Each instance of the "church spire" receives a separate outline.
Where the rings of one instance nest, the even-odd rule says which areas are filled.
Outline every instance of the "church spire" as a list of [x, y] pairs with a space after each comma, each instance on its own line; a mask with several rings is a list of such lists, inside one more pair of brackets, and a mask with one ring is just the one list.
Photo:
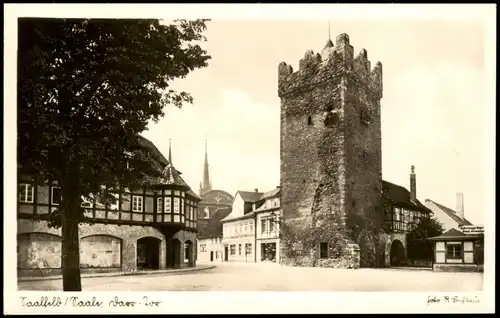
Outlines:
[[208, 154], [207, 147], [207, 141], [205, 138], [205, 153], [204, 166], [203, 181], [200, 187], [200, 195], [201, 195], [205, 192], [211, 190], [211, 184], [209, 174]]
[[210, 184], [209, 171], [208, 156], [207, 145], [207, 141], [205, 138], [205, 155], [204, 170], [204, 174], [203, 187], [208, 190], [209, 188], [210, 190]]
[[170, 164], [172, 164], [171, 149], [171, 139], [169, 139], [169, 151], [168, 160]]

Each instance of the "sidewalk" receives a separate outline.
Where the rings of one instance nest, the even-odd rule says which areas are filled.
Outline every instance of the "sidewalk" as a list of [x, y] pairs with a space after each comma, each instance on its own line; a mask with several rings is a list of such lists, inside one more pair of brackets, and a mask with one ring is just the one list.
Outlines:
[[[133, 273], [126, 273], [121, 271], [102, 273], [89, 273], [81, 274], [81, 278], [109, 277], [120, 276], [143, 275], [173, 274], [188, 272], [197, 271], [201, 271], [210, 269], [215, 268], [215, 265], [198, 265], [195, 267], [175, 269], [155, 270], [143, 270], [137, 271]], [[62, 279], [62, 275], [55, 275], [53, 276], [22, 277], [18, 277], [18, 282], [29, 281], [54, 280]]]

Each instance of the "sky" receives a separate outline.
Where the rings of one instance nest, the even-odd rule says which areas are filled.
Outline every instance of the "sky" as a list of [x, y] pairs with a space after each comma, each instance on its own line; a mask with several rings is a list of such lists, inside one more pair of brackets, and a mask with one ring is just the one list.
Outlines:
[[[379, 60], [383, 66], [384, 95], [381, 101], [383, 179], [409, 188], [410, 165], [415, 165], [417, 177], [417, 196], [421, 202], [429, 198], [455, 210], [457, 192], [464, 193], [465, 216], [473, 223], [481, 224], [483, 211], [483, 158], [485, 151], [483, 140], [483, 120], [487, 110], [483, 89], [485, 85], [484, 40], [482, 23], [433, 20], [409, 21], [359, 21], [351, 22], [330, 20], [330, 32], [333, 39], [339, 34], [347, 32], [356, 55], [364, 47], [373, 66]], [[186, 104], [181, 108], [169, 107], [165, 109], [165, 116], [157, 123], [152, 123], [144, 134], [167, 156], [170, 139], [174, 166], [179, 169], [190, 186], [197, 191], [202, 178], [205, 138], [207, 139], [210, 170], [213, 188], [235, 194], [237, 190], [251, 190], [269, 191], [279, 185], [280, 171], [279, 141], [280, 131], [280, 100], [277, 94], [277, 70], [279, 62], [284, 61], [297, 69], [299, 61], [308, 49], [319, 52], [328, 39], [328, 20], [222, 20], [218, 19], [207, 22], [206, 41], [202, 45], [212, 57], [207, 68], [196, 70], [183, 79], [175, 82], [173, 88], [190, 92], [194, 99], [194, 104]]]

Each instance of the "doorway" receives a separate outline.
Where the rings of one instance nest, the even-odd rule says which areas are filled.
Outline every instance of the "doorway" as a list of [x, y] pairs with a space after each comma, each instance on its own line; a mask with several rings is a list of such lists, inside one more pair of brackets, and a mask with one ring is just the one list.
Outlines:
[[137, 240], [137, 269], [144, 269], [148, 270], [155, 269], [159, 269], [159, 258], [160, 246], [161, 240], [151, 237], [147, 237]]
[[168, 241], [167, 250], [167, 267], [170, 268], [180, 268], [182, 254], [181, 256], [181, 244], [179, 240], [177, 239], [173, 239]]
[[210, 261], [213, 262], [214, 260], [214, 253], [212, 250], [210, 253]]
[[390, 252], [390, 266], [392, 266], [396, 267], [401, 266], [404, 264], [405, 256], [405, 252], [404, 247], [401, 241], [400, 240], [396, 240], [392, 242]]
[[226, 247], [225, 245], [224, 250], [224, 261], [228, 261], [229, 250], [227, 245]]

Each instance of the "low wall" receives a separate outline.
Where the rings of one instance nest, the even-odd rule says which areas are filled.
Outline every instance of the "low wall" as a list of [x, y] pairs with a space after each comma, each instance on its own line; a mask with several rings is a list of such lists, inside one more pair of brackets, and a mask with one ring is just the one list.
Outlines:
[[406, 266], [413, 267], [427, 267], [432, 268], [433, 264], [432, 265], [432, 260], [423, 260], [407, 259], [404, 265]]
[[433, 271], [440, 272], [484, 272], [484, 266], [482, 265], [468, 264], [434, 264], [433, 267]]

